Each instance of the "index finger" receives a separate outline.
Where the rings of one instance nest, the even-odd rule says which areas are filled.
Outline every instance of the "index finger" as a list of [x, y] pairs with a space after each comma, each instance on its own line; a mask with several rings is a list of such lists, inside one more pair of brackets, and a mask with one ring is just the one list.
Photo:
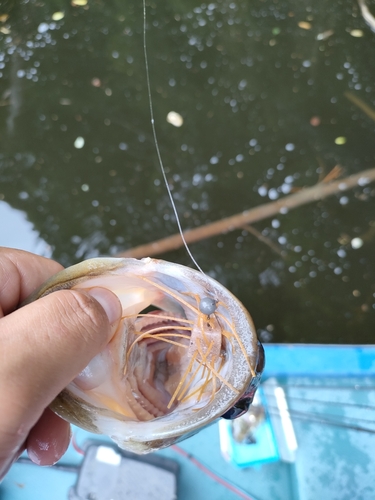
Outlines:
[[0, 247], [0, 317], [10, 313], [39, 286], [50, 277], [64, 268], [61, 265], [54, 261], [25, 251], [2, 247]]

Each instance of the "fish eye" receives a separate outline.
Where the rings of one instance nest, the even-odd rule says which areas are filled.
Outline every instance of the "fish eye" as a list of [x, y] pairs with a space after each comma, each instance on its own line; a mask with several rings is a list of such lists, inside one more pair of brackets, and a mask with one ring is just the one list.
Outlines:
[[228, 420], [232, 420], [237, 418], [241, 416], [247, 412], [251, 404], [252, 400], [252, 398], [244, 398], [236, 403], [236, 404], [225, 413], [221, 417]]

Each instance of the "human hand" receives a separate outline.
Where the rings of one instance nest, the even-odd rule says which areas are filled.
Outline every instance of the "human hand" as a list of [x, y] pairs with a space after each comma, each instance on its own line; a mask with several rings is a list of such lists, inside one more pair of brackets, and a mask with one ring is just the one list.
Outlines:
[[40, 465], [52, 465], [64, 454], [70, 442], [70, 425], [52, 412], [48, 406], [62, 389], [67, 386], [92, 358], [104, 348], [118, 327], [121, 314], [121, 306], [117, 297], [111, 292], [102, 288], [95, 288], [88, 292], [68, 290], [58, 291], [16, 310], [20, 303], [48, 278], [62, 269], [61, 265], [51, 260], [21, 251], [0, 247], [0, 457], [0, 480], [25, 448], [32, 461]]

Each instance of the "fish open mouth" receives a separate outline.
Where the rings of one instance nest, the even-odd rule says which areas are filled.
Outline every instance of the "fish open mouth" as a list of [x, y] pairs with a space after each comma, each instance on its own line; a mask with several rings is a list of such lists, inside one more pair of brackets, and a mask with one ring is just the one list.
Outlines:
[[131, 386], [132, 396], [132, 408], [138, 420], [148, 420], [168, 414], [177, 406], [177, 402], [187, 396], [190, 378], [194, 378], [185, 367], [186, 377], [182, 375], [186, 352], [189, 348], [192, 327], [189, 321], [176, 315], [168, 316], [165, 311], [157, 310], [143, 315], [139, 315], [134, 323], [136, 337], [127, 352], [129, 363], [134, 352], [133, 370], [127, 369], [129, 382]]
[[[105, 286], [118, 294], [123, 306], [122, 323], [114, 339], [100, 355], [91, 362], [72, 384], [72, 391], [89, 403], [120, 414], [123, 419], [142, 422], [160, 418], [182, 409], [198, 410], [213, 400], [223, 384], [232, 390], [235, 395], [240, 393], [227, 379], [227, 375], [230, 370], [233, 344], [236, 340], [232, 323], [225, 308], [218, 304], [213, 314], [208, 315], [201, 312], [199, 308], [200, 297], [191, 292], [178, 292], [165, 284], [166, 278], [160, 274], [151, 278], [147, 276], [140, 277], [132, 276], [127, 282], [122, 284], [121, 291], [117, 287], [117, 277], [95, 279], [91, 286]], [[147, 305], [146, 310], [133, 311]]]
[[260, 380], [256, 370], [258, 354], [258, 345], [252, 320], [244, 307], [228, 290], [210, 277], [186, 267], [154, 259], [92, 259], [67, 269], [49, 280], [27, 300], [31, 301], [59, 289], [86, 289], [101, 287], [108, 289], [117, 295], [122, 305], [122, 320], [112, 340], [66, 388], [52, 403], [51, 408], [63, 418], [87, 430], [108, 435], [123, 448], [140, 453], [145, 453], [165, 447], [196, 432], [202, 427], [228, 412], [249, 389], [251, 382]]

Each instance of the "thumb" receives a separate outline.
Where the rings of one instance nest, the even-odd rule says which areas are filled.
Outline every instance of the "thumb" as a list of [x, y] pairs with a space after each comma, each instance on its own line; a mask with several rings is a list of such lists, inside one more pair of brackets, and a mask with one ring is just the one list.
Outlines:
[[3, 457], [21, 445], [45, 409], [62, 389], [86, 366], [93, 357], [101, 351], [110, 340], [119, 325], [121, 314], [121, 305], [117, 297], [105, 288], [94, 288], [87, 292], [68, 290], [55, 292], [32, 303], [0, 319], [0, 338], [1, 342], [0, 363], [0, 450]]

